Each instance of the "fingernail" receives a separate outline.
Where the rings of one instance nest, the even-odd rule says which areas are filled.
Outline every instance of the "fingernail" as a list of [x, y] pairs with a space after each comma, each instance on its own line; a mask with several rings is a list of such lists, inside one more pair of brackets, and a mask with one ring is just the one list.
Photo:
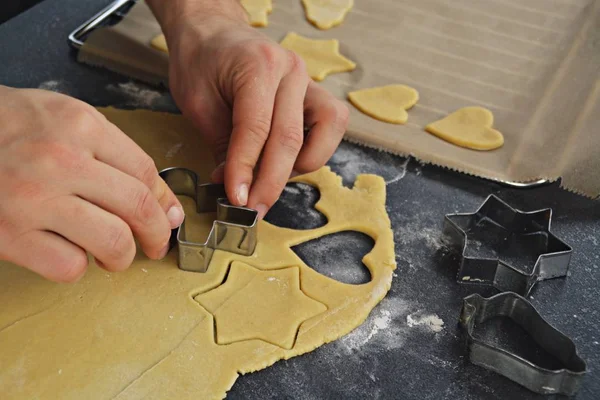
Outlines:
[[248, 185], [244, 183], [239, 186], [237, 191], [236, 192], [236, 198], [239, 205], [244, 206], [247, 204], [248, 200]]
[[268, 210], [268, 208], [266, 205], [262, 204], [258, 204], [255, 209], [256, 209], [258, 213], [259, 219], [263, 219], [266, 214]]
[[165, 258], [168, 253], [170, 248], [169, 244], [167, 244], [165, 248], [163, 248], [159, 254], [159, 259], [161, 259]]
[[182, 224], [185, 215], [182, 207], [180, 206], [172, 206], [168, 211], [166, 215], [169, 221], [171, 228], [174, 229], [178, 227]]

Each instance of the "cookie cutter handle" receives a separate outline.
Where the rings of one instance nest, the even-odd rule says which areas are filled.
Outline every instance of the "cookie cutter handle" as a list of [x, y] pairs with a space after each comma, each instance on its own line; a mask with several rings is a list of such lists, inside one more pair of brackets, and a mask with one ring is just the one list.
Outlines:
[[80, 49], [84, 44], [83, 39], [95, 29], [99, 27], [112, 16], [116, 15], [121, 18], [125, 16], [118, 11], [123, 7], [129, 4], [134, 4], [139, 0], [116, 0], [86, 21], [69, 34], [68, 41], [71, 46], [76, 49]]

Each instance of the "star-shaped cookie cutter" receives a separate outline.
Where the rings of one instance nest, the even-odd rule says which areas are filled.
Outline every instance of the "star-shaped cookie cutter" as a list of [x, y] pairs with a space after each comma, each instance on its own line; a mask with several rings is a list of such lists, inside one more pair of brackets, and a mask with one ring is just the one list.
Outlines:
[[249, 208], [230, 205], [227, 199], [224, 186], [220, 184], [199, 184], [197, 174], [193, 171], [183, 168], [169, 168], [158, 173], [176, 195], [188, 196], [196, 201], [196, 213], [216, 212], [217, 215], [205, 243], [190, 241], [186, 239], [185, 219], [180, 227], [173, 231], [172, 242], [177, 244], [179, 251], [178, 265], [181, 270], [196, 272], [207, 272], [214, 250], [221, 250], [237, 254], [248, 256], [252, 255], [256, 247], [258, 236], [257, 228], [258, 222], [258, 211]]
[[[445, 216], [443, 235], [444, 242], [460, 253], [460, 263], [457, 279], [458, 283], [472, 283], [490, 285], [501, 291], [508, 291], [527, 296], [538, 281], [566, 276], [568, 271], [572, 248], [550, 232], [552, 212], [550, 208], [529, 212], [523, 212], [512, 207], [494, 195], [490, 195], [476, 212], [449, 214]], [[530, 236], [537, 235], [532, 245], [532, 249], [538, 256], [534, 266], [530, 273], [521, 270], [499, 258], [472, 257], [467, 255], [467, 248], [469, 244], [469, 232], [484, 222], [492, 224], [496, 227], [506, 231], [507, 235]]]
[[[466, 332], [470, 361], [475, 364], [500, 374], [535, 392], [542, 394], [561, 394], [572, 396], [577, 392], [587, 371], [586, 362], [578, 355], [575, 343], [568, 337], [549, 324], [526, 299], [514, 293], [506, 292], [487, 298], [474, 294], [464, 298], [460, 320], [460, 324]], [[544, 368], [516, 354], [476, 338], [473, 334], [475, 326], [495, 317], [506, 317], [511, 319], [525, 330], [538, 345], [561, 362], [564, 367], [559, 369], [550, 369]]]

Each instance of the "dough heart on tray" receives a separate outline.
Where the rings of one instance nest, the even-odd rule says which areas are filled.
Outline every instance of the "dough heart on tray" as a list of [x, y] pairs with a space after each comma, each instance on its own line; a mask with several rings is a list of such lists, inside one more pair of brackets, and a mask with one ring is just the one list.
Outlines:
[[348, 96], [349, 101], [357, 108], [364, 113], [376, 119], [386, 122], [396, 124], [403, 124], [407, 122], [408, 116], [406, 111], [414, 106], [417, 102], [419, 98], [418, 92], [413, 88], [403, 85], [389, 85], [380, 87], [366, 89], [350, 92]]
[[492, 150], [501, 147], [504, 143], [504, 137], [499, 131], [492, 128], [494, 120], [492, 112], [482, 107], [473, 106], [471, 107], [465, 107], [458, 110], [442, 119], [427, 125], [425, 130], [438, 137], [449, 142], [462, 147], [478, 150]]

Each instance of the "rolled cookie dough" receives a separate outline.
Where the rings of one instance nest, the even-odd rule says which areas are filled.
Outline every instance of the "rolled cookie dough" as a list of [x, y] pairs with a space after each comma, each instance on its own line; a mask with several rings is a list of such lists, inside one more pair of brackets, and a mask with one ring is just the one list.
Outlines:
[[309, 76], [316, 81], [322, 81], [327, 75], [332, 73], [353, 71], [356, 67], [356, 64], [339, 53], [339, 43], [336, 39], [326, 40], [315, 40], [307, 38], [292, 32], [287, 34], [281, 43], [283, 47], [296, 53], [303, 59], [306, 65]]
[[351, 103], [362, 112], [374, 118], [385, 122], [397, 124], [403, 124], [407, 122], [408, 116], [407, 110], [413, 107], [417, 102], [419, 98], [418, 92], [413, 88], [403, 85], [388, 85], [385, 86], [355, 91], [349, 93], [348, 98]]
[[473, 106], [460, 109], [442, 119], [425, 126], [425, 130], [449, 142], [462, 147], [478, 150], [492, 150], [501, 147], [504, 142], [504, 137], [499, 131], [492, 128], [494, 119], [492, 112], [482, 107]]
[[342, 23], [346, 15], [351, 9], [353, 6], [354, 0], [302, 0], [305, 9], [306, 17], [313, 25], [320, 29], [325, 30], [329, 29]]
[[[177, 269], [175, 249], [163, 261], [151, 261], [140, 253], [127, 271], [111, 274], [92, 264], [82, 281], [71, 285], [50, 283], [20, 267], [0, 261], [0, 385], [3, 400], [24, 399], [212, 399], [224, 397], [240, 373], [247, 373], [268, 367], [275, 362], [308, 352], [349, 332], [360, 324], [389, 289], [395, 264], [393, 237], [385, 207], [385, 183], [379, 176], [359, 175], [352, 190], [341, 185], [341, 178], [325, 168], [316, 172], [296, 179], [319, 188], [321, 196], [316, 208], [328, 218], [328, 223], [320, 228], [299, 231], [279, 228], [262, 221], [259, 227], [259, 241], [255, 254], [248, 258], [216, 250], [207, 274], [187, 272]], [[176, 165], [198, 171], [201, 181], [207, 181], [213, 165], [208, 149], [194, 128], [180, 116], [146, 111], [121, 111], [109, 108], [100, 110], [153, 157], [159, 169]], [[373, 250], [363, 258], [373, 280], [361, 285], [343, 284], [318, 273], [302, 262], [289, 247], [341, 230], [357, 230], [375, 239]], [[211, 219], [192, 213], [192, 200], [185, 202], [189, 227], [206, 232]], [[292, 309], [287, 321], [278, 321], [276, 317], [282, 312], [278, 300]], [[273, 330], [274, 324], [283, 324], [283, 328]]]

